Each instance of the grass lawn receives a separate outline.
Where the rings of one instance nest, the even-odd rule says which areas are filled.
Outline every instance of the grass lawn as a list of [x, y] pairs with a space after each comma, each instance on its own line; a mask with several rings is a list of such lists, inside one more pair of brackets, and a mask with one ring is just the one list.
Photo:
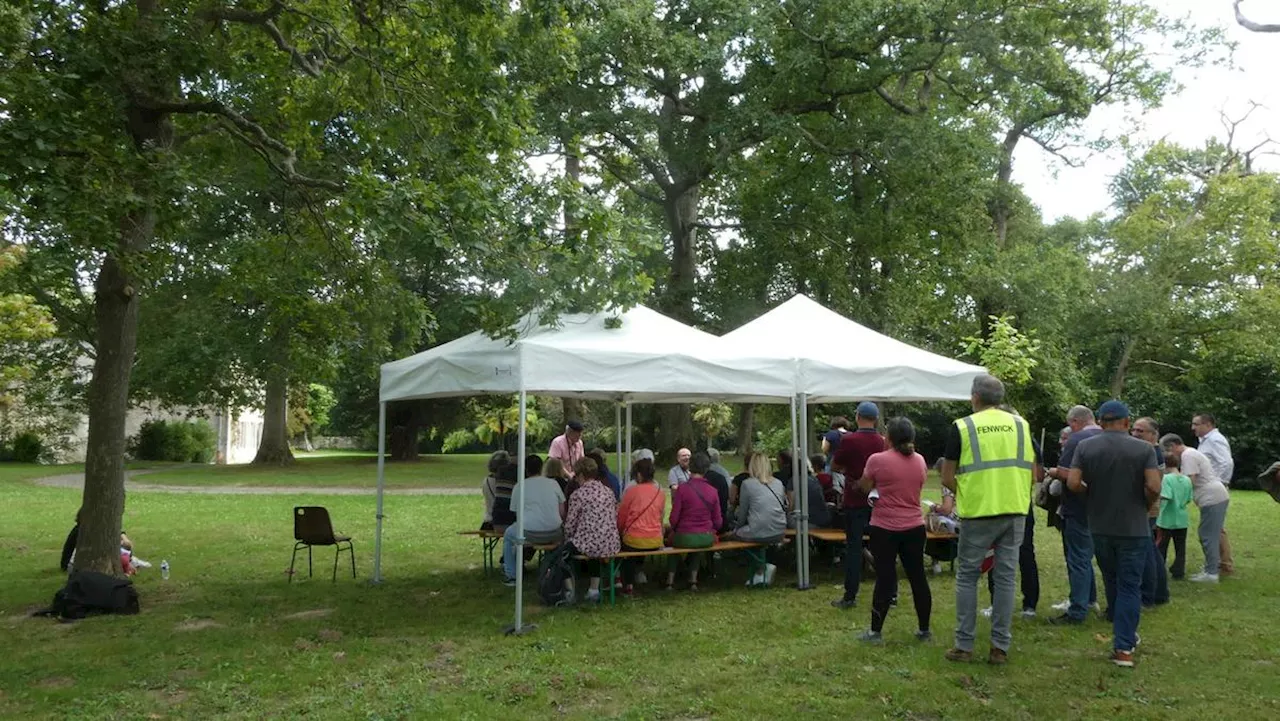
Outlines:
[[[941, 659], [954, 626], [953, 581], [933, 576], [935, 642], [916, 644], [908, 587], [888, 621], [884, 648], [861, 647], [852, 636], [868, 623], [869, 582], [863, 587], [862, 606], [848, 613], [831, 609], [839, 574], [822, 568], [820, 590], [801, 594], [784, 587], [751, 593], [742, 588], [743, 570], [733, 565], [699, 595], [652, 592], [617, 607], [545, 611], [530, 602], [526, 616], [541, 626], [531, 635], [509, 639], [498, 632], [511, 621], [513, 591], [479, 573], [479, 543], [453, 533], [479, 524], [479, 497], [395, 496], [386, 502], [385, 585], [369, 588], [374, 520], [372, 498], [317, 495], [241, 496], [130, 494], [125, 522], [140, 557], [173, 565], [167, 583], [152, 568], [136, 579], [144, 611], [137, 617], [93, 618], [70, 625], [24, 617], [27, 610], [47, 604], [62, 581], [56, 568], [59, 548], [80, 499], [77, 491], [32, 486], [21, 479], [51, 474], [48, 467], [0, 466], [0, 546], [8, 559], [0, 575], [0, 717], [9, 718], [432, 718], [643, 719], [857, 717], [908, 719], [1194, 718], [1273, 719], [1280, 710], [1276, 691], [1280, 636], [1273, 609], [1280, 592], [1280, 560], [1274, 552], [1275, 505], [1261, 493], [1234, 493], [1230, 518], [1239, 575], [1214, 588], [1176, 582], [1172, 605], [1144, 615], [1138, 669], [1120, 670], [1105, 662], [1110, 626], [1095, 620], [1080, 628], [1055, 628], [1042, 621], [1017, 620], [1010, 666], [952, 665]], [[324, 570], [333, 558], [317, 550], [315, 579], [286, 584], [293, 504], [328, 505], [340, 530], [356, 537], [360, 580], [330, 583]], [[1059, 536], [1038, 526], [1044, 612], [1067, 592]]]
[[[245, 464], [224, 466], [186, 466], [138, 477], [136, 483], [201, 486], [288, 486], [377, 488], [376, 453], [334, 453], [299, 454], [296, 464], [286, 468], [264, 468]], [[386, 464], [386, 488], [454, 487], [479, 489], [486, 474], [487, 454], [446, 454], [442, 455], [425, 455], [415, 462], [395, 462]]]

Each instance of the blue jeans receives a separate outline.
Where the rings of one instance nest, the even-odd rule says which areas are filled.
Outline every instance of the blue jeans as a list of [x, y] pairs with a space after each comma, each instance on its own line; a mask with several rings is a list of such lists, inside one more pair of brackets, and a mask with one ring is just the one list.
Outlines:
[[1066, 545], [1066, 556], [1068, 577], [1070, 589], [1070, 605], [1066, 615], [1075, 620], [1084, 620], [1087, 616], [1088, 606], [1097, 602], [1096, 578], [1093, 569], [1093, 558], [1094, 554], [1093, 539], [1087, 521], [1073, 516], [1064, 517], [1064, 541]]
[[1149, 538], [1094, 535], [1093, 540], [1098, 564], [1102, 572], [1109, 615], [1113, 618], [1113, 647], [1117, 650], [1132, 651], [1137, 643], [1137, 633], [1141, 611], [1141, 589], [1143, 572], [1147, 562]]
[[1141, 591], [1143, 606], [1149, 606], [1167, 603], [1170, 599], [1170, 594], [1168, 584], [1168, 570], [1156, 546], [1154, 538], [1156, 518], [1149, 518], [1149, 528], [1151, 532], [1151, 542], [1148, 547], [1146, 564], [1144, 568]]
[[[512, 524], [505, 530], [503, 540], [503, 555], [502, 560], [505, 579], [515, 579], [517, 572], [517, 563], [524, 563], [523, 555], [516, 552], [517, 524]], [[558, 543], [563, 540], [562, 528], [547, 532], [525, 531], [526, 544]]]

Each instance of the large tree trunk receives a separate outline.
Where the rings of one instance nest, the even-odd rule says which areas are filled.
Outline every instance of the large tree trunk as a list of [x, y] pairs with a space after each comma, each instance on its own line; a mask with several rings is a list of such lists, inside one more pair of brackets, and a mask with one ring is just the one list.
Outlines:
[[1122, 352], [1112, 377], [1110, 385], [1111, 398], [1121, 398], [1126, 380], [1128, 367], [1130, 366], [1133, 351], [1137, 343], [1137, 338], [1127, 335], [1123, 340]]
[[584, 421], [585, 406], [581, 399], [570, 397], [561, 397], [564, 424], [571, 420]]
[[[112, 574], [120, 574], [120, 532], [125, 499], [124, 478], [125, 432], [129, 387], [138, 329], [138, 302], [133, 279], [115, 255], [107, 255], [95, 283], [96, 356], [88, 391], [88, 430], [85, 467], [85, 479], [75, 564], [77, 569]], [[149, 242], [155, 226], [155, 212], [144, 210], [125, 219], [121, 246], [137, 248]]]
[[419, 431], [423, 424], [423, 419], [426, 414], [426, 401], [412, 401], [388, 406], [387, 449], [389, 461], [415, 461], [419, 460], [418, 441]]
[[267, 375], [263, 431], [259, 447], [252, 463], [256, 465], [275, 465], [279, 466], [291, 464], [295, 461], [288, 444], [287, 415], [288, 378], [282, 369], [272, 369]]
[[737, 433], [737, 453], [744, 458], [754, 447], [754, 426], [755, 404], [741, 404], [739, 408], [739, 419]]
[[[663, 205], [672, 244], [672, 264], [662, 308], [664, 312], [685, 323], [693, 325], [696, 321], [693, 304], [697, 261], [696, 249], [698, 213], [699, 188], [696, 183], [679, 194], [667, 193]], [[692, 422], [691, 407], [687, 404], [663, 404], [659, 410], [659, 424], [656, 451], [661, 454], [672, 453], [678, 448], [693, 445], [697, 438]]]

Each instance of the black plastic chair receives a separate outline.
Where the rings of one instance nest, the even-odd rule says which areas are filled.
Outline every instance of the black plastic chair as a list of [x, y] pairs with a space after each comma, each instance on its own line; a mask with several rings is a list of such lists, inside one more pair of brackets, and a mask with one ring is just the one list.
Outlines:
[[297, 552], [306, 546], [308, 552], [308, 573], [312, 577], [312, 546], [335, 546], [335, 557], [332, 580], [336, 582], [337, 567], [341, 552], [345, 550], [350, 553], [352, 574], [356, 578], [353, 541], [349, 536], [335, 534], [327, 509], [323, 507], [294, 507], [294, 531], [295, 543], [289, 571], [289, 581], [292, 583]]

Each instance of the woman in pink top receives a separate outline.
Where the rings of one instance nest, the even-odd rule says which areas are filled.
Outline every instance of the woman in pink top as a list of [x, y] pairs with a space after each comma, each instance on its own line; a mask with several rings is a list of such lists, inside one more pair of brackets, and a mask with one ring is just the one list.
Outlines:
[[897, 561], [899, 557], [909, 580], [918, 621], [917, 639], [930, 639], [931, 594], [925, 573], [923, 556], [926, 539], [926, 530], [921, 509], [921, 492], [927, 477], [927, 465], [923, 457], [914, 450], [914, 427], [908, 419], [899, 417], [888, 422], [887, 433], [891, 449], [873, 455], [868, 459], [860, 484], [864, 494], [876, 489], [880, 495], [873, 508], [869, 529], [871, 550], [875, 561], [876, 577], [870, 629], [859, 638], [870, 643], [880, 643], [883, 624], [897, 590]]

